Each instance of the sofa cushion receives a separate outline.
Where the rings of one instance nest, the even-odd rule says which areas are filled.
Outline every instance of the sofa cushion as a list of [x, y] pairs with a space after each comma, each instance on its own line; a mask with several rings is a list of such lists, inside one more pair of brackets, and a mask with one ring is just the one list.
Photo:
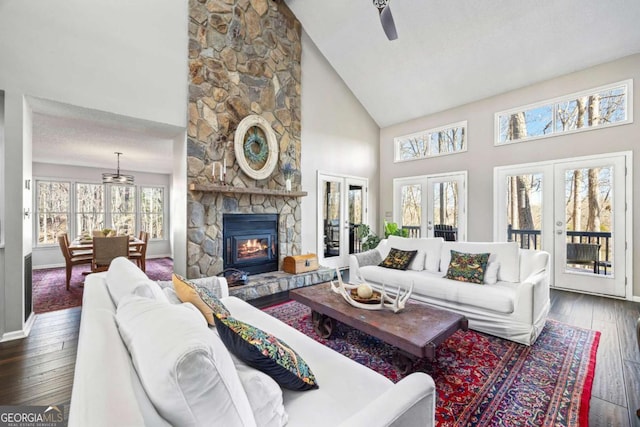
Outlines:
[[450, 251], [455, 250], [459, 252], [472, 253], [489, 253], [495, 256], [495, 261], [500, 262], [500, 267], [498, 273], [498, 280], [516, 283], [520, 282], [520, 271], [519, 248], [517, 242], [444, 242], [442, 246], [440, 264], [440, 271], [446, 272], [450, 261]]
[[169, 303], [169, 301], [167, 297], [163, 291], [156, 282], [150, 280], [146, 280], [148, 281], [139, 282], [135, 288], [132, 293], [136, 295], [141, 296], [148, 298], [155, 299], [162, 302]]
[[283, 392], [279, 385], [268, 375], [257, 369], [251, 367], [232, 354], [232, 358], [240, 380], [247, 396], [253, 412], [254, 418], [258, 427], [281, 427], [287, 424], [288, 416], [285, 410], [283, 402]]
[[447, 270], [446, 278], [459, 281], [481, 284], [485, 282], [483, 282], [486, 267], [490, 253], [472, 254], [463, 253], [451, 250], [451, 258], [449, 266]]
[[415, 257], [418, 258], [421, 252], [424, 256], [424, 268], [417, 268], [418, 264], [414, 266], [415, 260], [410, 264], [409, 269], [420, 271], [420, 270], [425, 269], [431, 271], [439, 271], [440, 250], [444, 241], [441, 237], [435, 238], [406, 238], [398, 236], [389, 236], [388, 241], [389, 245], [392, 247], [404, 250], [418, 250], [418, 255]]
[[284, 342], [254, 326], [229, 316], [224, 318], [215, 316], [216, 328], [222, 340], [229, 350], [240, 359], [249, 365], [269, 375], [282, 387], [293, 390], [304, 391], [319, 388], [313, 373], [303, 358]]
[[[301, 392], [283, 389], [283, 400], [289, 419], [288, 426], [322, 427], [344, 425], [344, 421], [355, 414], [372, 401], [393, 387], [391, 380], [359, 363], [323, 345], [272, 316], [235, 297], [227, 297], [222, 299], [233, 316], [253, 325], [259, 325], [261, 329], [282, 339], [295, 349], [298, 354], [304, 358], [312, 368], [320, 388], [309, 391]], [[398, 271], [375, 267], [379, 269], [397, 273]]]
[[433, 273], [425, 271], [419, 272], [407, 271], [400, 274], [396, 271], [376, 266], [367, 266], [360, 269], [360, 273], [367, 282], [377, 285], [385, 284], [390, 289], [400, 286], [406, 290], [414, 285], [413, 294], [419, 300], [427, 300], [432, 299], [453, 304], [462, 304], [490, 311], [508, 314], [514, 313], [517, 285], [506, 282], [499, 282], [491, 286], [455, 281], [442, 277], [443, 273]]
[[484, 284], [493, 284], [497, 283], [498, 271], [499, 271], [500, 263], [497, 261], [491, 261], [491, 257], [485, 270], [484, 279]]
[[174, 425], [205, 425], [216, 419], [221, 425], [238, 426], [255, 426], [251, 408], [230, 355], [216, 334], [211, 332], [200, 314], [179, 305], [173, 305], [131, 295], [124, 298], [118, 307], [116, 318], [122, 338], [128, 349], [141, 382], [147, 394], [162, 417]]
[[120, 257], [113, 259], [106, 274], [106, 283], [112, 300], [115, 306], [118, 306], [119, 302], [125, 295], [132, 294], [135, 288], [140, 284], [149, 280], [145, 273], [126, 257]]
[[222, 302], [206, 288], [200, 286], [193, 283], [174, 273], [172, 279], [176, 293], [182, 302], [189, 302], [198, 308], [201, 312], [209, 325], [215, 325], [214, 316], [226, 316], [230, 314]]
[[417, 250], [406, 251], [394, 248], [392, 248], [387, 256], [379, 265], [382, 267], [399, 270], [406, 270], [411, 262], [417, 254]]

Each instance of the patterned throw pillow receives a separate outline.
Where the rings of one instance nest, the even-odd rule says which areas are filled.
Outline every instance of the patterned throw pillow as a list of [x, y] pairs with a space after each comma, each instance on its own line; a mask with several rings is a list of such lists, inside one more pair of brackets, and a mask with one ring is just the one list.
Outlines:
[[459, 281], [472, 283], [483, 284], [484, 275], [490, 254], [486, 253], [473, 254], [463, 253], [451, 250], [451, 260], [447, 271], [446, 278]]
[[315, 377], [307, 363], [289, 346], [281, 340], [251, 325], [229, 316], [224, 318], [216, 317], [215, 322], [220, 337], [230, 352], [250, 366], [269, 375], [282, 387], [293, 390], [304, 391], [318, 388]]
[[402, 270], [406, 270], [411, 262], [417, 254], [418, 250], [409, 251], [405, 251], [393, 248], [392, 248], [387, 256], [379, 265], [379, 266], [387, 268]]
[[215, 325], [214, 317], [225, 317], [231, 314], [221, 301], [206, 288], [195, 284], [184, 278], [174, 273], [172, 277], [174, 288], [178, 297], [183, 303], [188, 302], [197, 307], [203, 314], [209, 325]]

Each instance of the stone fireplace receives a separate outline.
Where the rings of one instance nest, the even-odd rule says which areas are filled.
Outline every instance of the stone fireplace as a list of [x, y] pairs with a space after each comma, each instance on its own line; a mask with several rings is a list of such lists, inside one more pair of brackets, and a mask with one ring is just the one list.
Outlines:
[[254, 274], [259, 273], [264, 273], [278, 270], [278, 215], [274, 214], [223, 214], [223, 256], [224, 268], [234, 268]]
[[[218, 275], [228, 264], [225, 260], [224, 218], [226, 214], [277, 214], [277, 247], [260, 239], [258, 245], [268, 245], [279, 268], [285, 256], [299, 254], [301, 246], [301, 198], [305, 194], [300, 191], [301, 73], [301, 26], [284, 2], [263, 0], [210, 0], [189, 3], [189, 89], [187, 155], [188, 202], [187, 259], [187, 277], [192, 278]], [[278, 163], [272, 174], [264, 179], [252, 179], [241, 170], [234, 152], [234, 134], [243, 118], [253, 114], [261, 116], [274, 132], [277, 141]], [[299, 172], [294, 178], [292, 192], [285, 191], [285, 180], [282, 171], [285, 164], [289, 164]], [[225, 166], [222, 181], [217, 171], [214, 180], [214, 164]]]

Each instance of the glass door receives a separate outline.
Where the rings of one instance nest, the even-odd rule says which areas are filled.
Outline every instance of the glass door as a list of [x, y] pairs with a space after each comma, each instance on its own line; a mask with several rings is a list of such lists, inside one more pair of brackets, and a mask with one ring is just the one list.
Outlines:
[[357, 236], [359, 226], [367, 223], [367, 192], [368, 180], [361, 178], [318, 173], [318, 254], [319, 260], [323, 265], [334, 268], [342, 268], [348, 266], [350, 254], [361, 251], [360, 242]]
[[612, 157], [555, 164], [556, 193], [554, 235], [556, 286], [579, 291], [625, 297], [625, 238], [626, 234], [625, 219], [625, 157]]
[[625, 164], [627, 160], [625, 155], [612, 155], [593, 158], [568, 159], [529, 165], [496, 168], [495, 179], [495, 219], [494, 228], [497, 241], [517, 241], [521, 248], [544, 250], [551, 254], [551, 282], [554, 287], [591, 293], [625, 297], [626, 289], [625, 277], [628, 253], [624, 246], [627, 238], [626, 186]]
[[394, 179], [394, 221], [409, 232], [410, 237], [442, 237], [446, 240], [453, 241], [461, 241], [466, 240], [466, 172], [459, 172], [451, 174], [435, 175]]
[[466, 196], [464, 197], [465, 190], [466, 174], [459, 174], [437, 177], [428, 177], [427, 181], [428, 195], [427, 199], [430, 206], [427, 219], [427, 237], [442, 237], [446, 241], [462, 241], [466, 240], [466, 221], [462, 221], [465, 211]]

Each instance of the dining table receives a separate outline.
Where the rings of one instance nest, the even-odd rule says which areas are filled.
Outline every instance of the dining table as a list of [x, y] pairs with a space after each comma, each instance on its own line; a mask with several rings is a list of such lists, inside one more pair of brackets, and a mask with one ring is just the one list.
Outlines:
[[[91, 254], [93, 251], [93, 238], [76, 238], [70, 243], [69, 248], [72, 253], [78, 251], [82, 251], [87, 254]], [[130, 236], [129, 241], [129, 248], [138, 251], [145, 243], [144, 241], [136, 237]]]

